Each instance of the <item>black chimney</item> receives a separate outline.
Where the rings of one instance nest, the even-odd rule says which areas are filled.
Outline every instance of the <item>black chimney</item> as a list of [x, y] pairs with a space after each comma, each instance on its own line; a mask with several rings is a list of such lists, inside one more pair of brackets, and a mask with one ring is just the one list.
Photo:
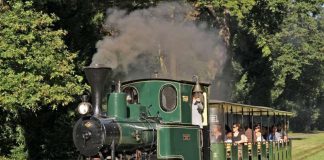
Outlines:
[[99, 116], [101, 113], [102, 104], [103, 92], [108, 79], [108, 75], [109, 77], [111, 73], [111, 68], [101, 64], [96, 64], [84, 68], [84, 69], [86, 76], [87, 79], [91, 87], [92, 99], [92, 104], [94, 107], [94, 116]]

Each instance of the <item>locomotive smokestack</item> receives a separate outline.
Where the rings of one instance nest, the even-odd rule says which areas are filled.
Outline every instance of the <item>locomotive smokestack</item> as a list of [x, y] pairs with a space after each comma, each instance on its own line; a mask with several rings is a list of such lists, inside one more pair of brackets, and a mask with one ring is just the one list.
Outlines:
[[94, 107], [94, 116], [98, 116], [101, 114], [102, 102], [102, 98], [104, 89], [108, 79], [108, 75], [109, 77], [111, 73], [111, 68], [108, 67], [102, 64], [96, 64], [89, 66], [84, 68], [84, 69], [86, 76], [87, 79], [91, 87], [92, 99], [92, 104]]

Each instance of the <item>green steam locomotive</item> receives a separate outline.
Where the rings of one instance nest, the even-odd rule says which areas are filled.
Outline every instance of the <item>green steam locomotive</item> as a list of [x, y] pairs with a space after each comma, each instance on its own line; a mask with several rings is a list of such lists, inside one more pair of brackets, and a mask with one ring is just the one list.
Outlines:
[[[93, 65], [85, 68], [85, 73], [91, 87], [92, 94], [90, 103], [89, 104], [87, 96], [83, 96], [82, 100], [77, 109], [81, 117], [76, 123], [73, 130], [73, 137], [74, 143], [80, 154], [79, 159], [134, 159], [138, 160], [147, 159], [182, 159], [186, 160], [235, 159], [291, 159], [291, 141], [288, 139], [280, 141], [270, 141], [266, 138], [260, 141], [246, 141], [242, 143], [228, 142], [225, 141], [227, 133], [226, 130], [229, 124], [253, 124], [257, 122], [261, 123], [261, 126], [268, 126], [269, 131], [269, 124], [276, 124], [280, 123], [286, 125], [281, 129], [287, 133], [288, 121], [288, 117], [292, 115], [290, 112], [275, 110], [271, 108], [245, 105], [218, 101], [213, 100], [209, 100], [209, 84], [199, 82], [198, 78], [194, 81], [183, 81], [157, 78], [136, 80], [128, 81], [121, 84], [117, 84], [113, 92], [107, 94], [105, 86], [111, 73], [111, 69], [102, 65]], [[256, 136], [252, 133], [252, 140]], [[101, 111], [105, 107], [105, 112]]]

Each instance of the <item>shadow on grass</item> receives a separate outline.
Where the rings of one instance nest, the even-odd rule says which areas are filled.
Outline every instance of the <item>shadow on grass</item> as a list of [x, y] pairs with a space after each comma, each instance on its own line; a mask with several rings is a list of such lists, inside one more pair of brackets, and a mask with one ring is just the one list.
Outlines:
[[302, 140], [307, 138], [295, 137], [293, 138], [289, 138], [292, 140]]

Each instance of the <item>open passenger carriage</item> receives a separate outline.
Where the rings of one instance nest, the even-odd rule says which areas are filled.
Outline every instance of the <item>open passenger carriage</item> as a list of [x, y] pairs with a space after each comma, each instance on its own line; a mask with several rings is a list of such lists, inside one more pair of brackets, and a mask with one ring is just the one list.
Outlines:
[[[233, 103], [213, 100], [210, 99], [208, 109], [209, 137], [210, 150], [209, 159], [225, 159], [236, 160], [240, 159], [247, 160], [251, 159], [256, 160], [264, 159], [271, 160], [291, 160], [291, 140], [288, 139], [288, 129], [289, 123], [288, 119], [293, 113], [273, 109], [268, 107], [256, 106]], [[253, 138], [243, 143], [235, 143], [233, 139], [233, 133], [230, 132], [232, 124], [241, 124], [242, 128], [240, 132], [246, 133], [249, 129]], [[270, 135], [272, 126], [278, 126], [282, 135], [282, 139], [272, 139]], [[261, 126], [261, 133], [264, 137], [257, 140], [254, 133], [256, 132], [252, 126]], [[214, 137], [218, 135], [218, 138]]]

